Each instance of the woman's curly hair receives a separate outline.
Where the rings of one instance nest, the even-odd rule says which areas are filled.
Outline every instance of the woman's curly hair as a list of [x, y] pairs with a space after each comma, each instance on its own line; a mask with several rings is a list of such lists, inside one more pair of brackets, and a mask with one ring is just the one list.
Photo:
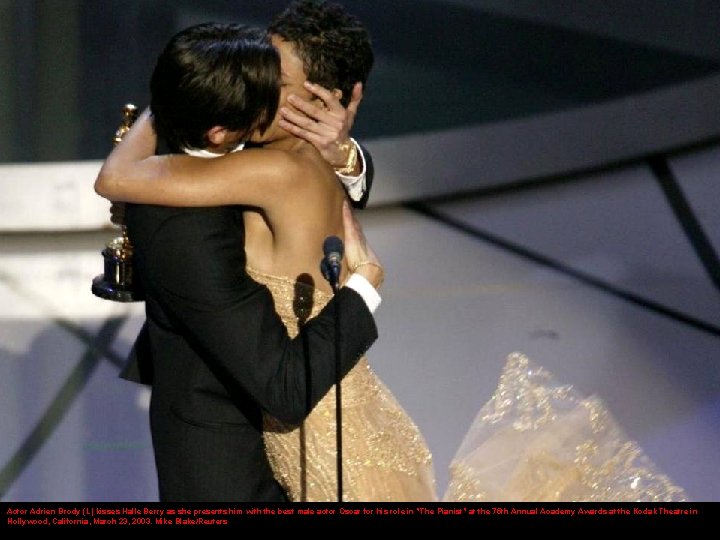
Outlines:
[[268, 32], [294, 44], [296, 54], [303, 62], [305, 71], [310, 81], [330, 89], [340, 89], [342, 93], [341, 103], [347, 106], [351, 97], [353, 87], [357, 81], [366, 84], [374, 59], [369, 34], [358, 18], [346, 12], [343, 7], [335, 3], [323, 1], [299, 0], [291, 4], [286, 10], [276, 17], [268, 28]]

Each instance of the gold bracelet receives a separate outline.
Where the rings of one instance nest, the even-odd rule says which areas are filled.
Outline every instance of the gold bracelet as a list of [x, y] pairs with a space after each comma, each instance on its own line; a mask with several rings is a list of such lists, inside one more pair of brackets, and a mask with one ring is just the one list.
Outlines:
[[351, 267], [351, 273], [354, 273], [360, 267], [366, 265], [370, 265], [374, 266], [380, 270], [380, 271], [384, 272], [384, 268], [379, 264], [373, 262], [369, 260], [364, 260], [358, 263], [357, 263]]
[[359, 267], [367, 265], [375, 266], [381, 273], [380, 279], [378, 285], [378, 287], [382, 285], [384, 281], [384, 273], [385, 275], [384, 269], [381, 265], [368, 260], [364, 260], [354, 265], [349, 269], [351, 274], [356, 272]]
[[339, 148], [344, 151], [349, 145], [349, 151], [347, 160], [345, 164], [342, 168], [336, 167], [335, 168], [336, 173], [343, 175], [347, 175], [352, 173], [357, 163], [358, 159], [358, 154], [357, 145], [350, 139], [348, 143], [337, 143]]

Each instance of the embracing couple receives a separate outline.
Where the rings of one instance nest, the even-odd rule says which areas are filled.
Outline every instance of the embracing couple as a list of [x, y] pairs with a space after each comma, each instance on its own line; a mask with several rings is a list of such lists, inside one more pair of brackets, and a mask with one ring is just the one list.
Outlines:
[[[383, 269], [347, 205], [365, 206], [373, 178], [369, 156], [348, 136], [374, 59], [368, 35], [360, 22], [333, 3], [299, 0], [277, 17], [265, 32], [234, 25], [202, 24], [176, 33], [160, 56], [151, 80], [151, 104], [104, 163], [96, 182], [97, 193], [111, 200], [129, 202], [125, 217], [134, 247], [135, 268], [146, 295], [146, 322], [134, 345], [123, 377], [152, 385], [150, 419], [161, 501], [337, 501], [335, 395], [336, 351], [342, 373], [343, 497], [345, 501], [428, 501], [437, 499], [430, 451], [415, 424], [372, 370], [364, 355], [378, 335], [372, 314], [379, 304]], [[684, 497], [683, 491], [657, 472], [638, 447], [624, 437], [601, 402], [553, 385], [547, 373], [519, 354], [511, 354], [495, 394], [481, 410], [451, 466], [451, 480], [444, 500], [670, 500]], [[336, 235], [346, 242], [338, 292], [334, 295], [320, 268], [325, 238]]]
[[[151, 81], [151, 104], [106, 160], [96, 182], [96, 191], [107, 199], [131, 203], [125, 212], [138, 276], [145, 291], [147, 321], [132, 350], [126, 377], [152, 384], [150, 418], [161, 500], [237, 501], [336, 500], [335, 397], [336, 321], [342, 368], [344, 500], [429, 500], [435, 497], [429, 451], [414, 424], [374, 374], [363, 355], [378, 336], [372, 314], [378, 304], [383, 271], [345, 201], [364, 206], [372, 179], [368, 156], [348, 135], [374, 58], [368, 34], [359, 21], [335, 4], [299, 1], [277, 17], [266, 33], [236, 25], [201, 24], [176, 33], [159, 57]], [[335, 296], [320, 270], [324, 239], [334, 235], [346, 241], [340, 279], [343, 285]]]

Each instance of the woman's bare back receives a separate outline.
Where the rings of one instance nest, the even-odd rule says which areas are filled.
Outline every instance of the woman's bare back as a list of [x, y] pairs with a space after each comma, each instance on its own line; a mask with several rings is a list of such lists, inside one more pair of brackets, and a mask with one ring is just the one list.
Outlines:
[[321, 274], [320, 265], [323, 255], [323, 244], [326, 238], [333, 235], [343, 239], [342, 203], [345, 198], [345, 193], [333, 170], [312, 146], [306, 144], [289, 151], [297, 166], [288, 170], [288, 174], [294, 176], [291, 189], [268, 209], [245, 210], [244, 217], [246, 235], [245, 246], [248, 266], [269, 274], [290, 277], [330, 293], [330, 286]]

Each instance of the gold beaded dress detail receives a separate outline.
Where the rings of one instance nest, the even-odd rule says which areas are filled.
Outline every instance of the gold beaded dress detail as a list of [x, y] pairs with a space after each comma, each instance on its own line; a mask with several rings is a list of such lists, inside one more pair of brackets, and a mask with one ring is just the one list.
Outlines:
[[[342, 380], [343, 501], [426, 501], [435, 499], [435, 485], [430, 451], [417, 427], [369, 365], [366, 358], [362, 358]], [[274, 474], [292, 501], [337, 501], [335, 390], [334, 386], [318, 403], [301, 425], [288, 425], [268, 415], [264, 416], [264, 438], [267, 454]], [[248, 268], [249, 275], [270, 290], [274, 299], [276, 310], [285, 324], [291, 337], [297, 336], [299, 324], [314, 316], [331, 300], [331, 295], [290, 278], [270, 275]]]
[[[600, 398], [582, 396], [569, 385], [559, 385], [549, 372], [531, 362], [523, 353], [509, 354], [496, 391], [481, 409], [451, 463], [449, 484], [442, 501], [685, 501], [685, 491], [660, 472], [635, 442], [627, 438]], [[343, 501], [438, 501], [430, 451], [417, 427], [363, 357], [342, 381], [343, 457]], [[319, 402], [301, 425], [288, 425], [268, 415], [264, 416], [264, 438], [267, 454], [275, 476], [292, 501], [337, 501], [335, 410], [334, 386]], [[293, 338], [300, 324], [316, 315], [332, 296], [293, 279], [265, 274], [249, 268], [248, 275], [271, 290], [277, 311]]]
[[479, 412], [450, 466], [451, 480], [443, 499], [447, 501], [499, 501], [522, 502], [547, 501], [582, 502], [682, 501], [686, 499], [685, 491], [676, 485], [653, 464], [636, 442], [628, 439], [603, 402], [596, 396], [584, 397], [569, 385], [558, 384], [547, 370], [534, 364], [525, 354], [512, 353], [508, 357], [495, 393]]

